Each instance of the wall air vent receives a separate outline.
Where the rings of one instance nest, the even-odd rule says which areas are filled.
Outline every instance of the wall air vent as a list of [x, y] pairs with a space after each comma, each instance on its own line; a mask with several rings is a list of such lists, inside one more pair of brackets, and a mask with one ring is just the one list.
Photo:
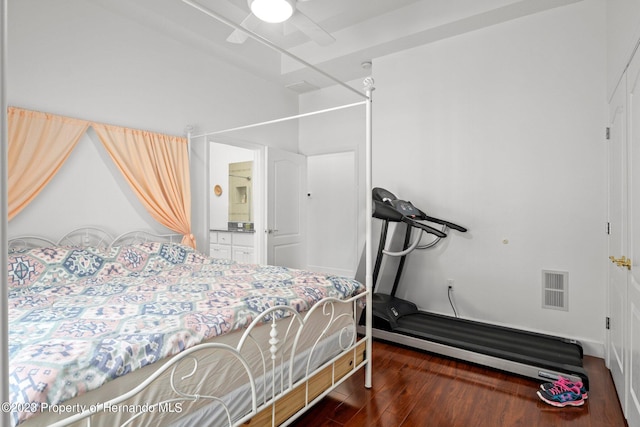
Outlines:
[[568, 272], [542, 270], [542, 308], [568, 311]]

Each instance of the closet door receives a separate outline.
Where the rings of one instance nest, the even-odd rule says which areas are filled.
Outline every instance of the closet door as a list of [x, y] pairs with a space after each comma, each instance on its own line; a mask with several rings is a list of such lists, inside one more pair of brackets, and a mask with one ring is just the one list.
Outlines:
[[307, 264], [309, 269], [339, 275], [354, 277], [359, 259], [357, 245], [359, 228], [354, 226], [358, 221], [357, 157], [354, 151], [313, 155], [307, 157], [307, 183], [308, 187], [307, 208]]
[[616, 261], [627, 255], [626, 235], [627, 231], [626, 218], [626, 187], [627, 183], [626, 128], [626, 84], [623, 78], [613, 97], [609, 107], [610, 117], [609, 164], [609, 186], [608, 193], [609, 223], [610, 227], [608, 255], [610, 259], [609, 266], [608, 305], [609, 328], [607, 340], [607, 364], [611, 372], [623, 410], [626, 415], [627, 378], [627, 362], [626, 357], [627, 341], [626, 336], [627, 274], [624, 268], [617, 265]]
[[627, 418], [629, 426], [640, 426], [640, 55], [636, 54], [629, 67], [627, 72], [628, 148], [628, 225], [628, 245], [629, 253], [627, 257], [631, 259], [631, 265], [627, 272], [628, 276], [629, 326], [629, 373], [629, 393], [627, 401]]

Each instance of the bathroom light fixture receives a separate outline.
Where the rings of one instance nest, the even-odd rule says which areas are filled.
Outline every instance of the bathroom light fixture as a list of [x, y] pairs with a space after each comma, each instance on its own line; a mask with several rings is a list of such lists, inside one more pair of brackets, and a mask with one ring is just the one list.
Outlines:
[[294, 0], [248, 0], [250, 9], [254, 15], [263, 21], [271, 23], [280, 23], [285, 21], [291, 17], [294, 11]]

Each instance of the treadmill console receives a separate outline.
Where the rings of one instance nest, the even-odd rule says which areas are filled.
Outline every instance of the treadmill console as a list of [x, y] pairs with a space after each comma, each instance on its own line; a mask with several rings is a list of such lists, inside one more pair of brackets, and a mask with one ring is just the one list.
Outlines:
[[410, 218], [421, 217], [422, 214], [420, 210], [414, 206], [411, 202], [400, 200], [396, 200], [391, 203], [395, 209], [403, 215]]
[[372, 197], [374, 201], [377, 201], [385, 203], [389, 203], [389, 204], [394, 201], [398, 198], [392, 193], [385, 189], [378, 187], [377, 187], [372, 190]]

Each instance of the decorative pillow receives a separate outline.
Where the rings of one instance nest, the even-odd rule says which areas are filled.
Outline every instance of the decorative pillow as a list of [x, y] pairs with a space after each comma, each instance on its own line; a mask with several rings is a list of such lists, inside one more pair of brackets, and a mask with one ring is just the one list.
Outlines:
[[31, 286], [37, 283], [41, 285], [48, 285], [63, 282], [73, 282], [90, 277], [97, 277], [104, 273], [112, 274], [114, 270], [119, 270], [101, 249], [93, 248], [71, 247], [61, 246], [59, 247], [52, 247], [34, 248], [9, 254], [8, 261], [8, 286], [13, 287], [22, 287]]
[[149, 242], [117, 247], [104, 248], [59, 246], [28, 249], [10, 253], [8, 260], [8, 283], [10, 287], [48, 286], [77, 281], [88, 278], [102, 280], [120, 276], [157, 274], [177, 268], [193, 268], [207, 264], [218, 264], [222, 261], [209, 258], [190, 247], [176, 243]]
[[114, 259], [126, 269], [129, 274], [152, 274], [172, 269], [178, 266], [184, 266], [205, 264], [212, 263], [211, 259], [200, 253], [188, 246], [177, 243], [165, 242], [147, 242], [111, 248]]

